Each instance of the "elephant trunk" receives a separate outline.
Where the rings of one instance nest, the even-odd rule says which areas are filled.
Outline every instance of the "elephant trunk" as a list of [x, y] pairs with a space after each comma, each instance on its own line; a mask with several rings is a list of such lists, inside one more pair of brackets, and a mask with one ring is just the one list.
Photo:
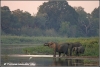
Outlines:
[[49, 46], [49, 44], [47, 43], [45, 43], [44, 46]]

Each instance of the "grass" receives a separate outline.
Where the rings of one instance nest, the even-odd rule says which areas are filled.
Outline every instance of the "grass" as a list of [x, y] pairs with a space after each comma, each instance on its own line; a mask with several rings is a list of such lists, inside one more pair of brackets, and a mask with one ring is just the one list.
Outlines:
[[[38, 54], [52, 54], [53, 52], [53, 50], [48, 47], [41, 46], [38, 46], [34, 47], [25, 48], [22, 50], [26, 53], [35, 54], [33, 55]], [[27, 53], [26, 51], [27, 49]]]
[[[1, 44], [6, 46], [7, 45], [14, 45], [12, 46], [17, 45], [21, 45], [19, 44], [27, 45], [31, 44], [34, 46], [32, 47], [26, 47], [22, 49], [24, 53], [37, 54], [53, 54], [53, 50], [50, 48], [46, 46], [44, 46], [42, 45], [46, 42], [50, 42], [51, 41], [60, 43], [69, 42], [78, 42], [82, 43], [82, 44], [85, 48], [85, 53], [81, 55], [84, 56], [94, 56], [99, 57], [99, 38], [97, 37], [88, 37], [84, 38], [86, 37], [74, 38], [60, 37], [41, 37], [43, 36], [39, 37], [33, 37], [35, 36], [31, 37], [25, 36], [27, 37], [21, 36], [1, 36]], [[35, 46], [32, 44], [41, 44], [36, 46]]]
[[27, 37], [21, 36], [1, 36], [1, 43], [4, 44], [38, 44], [47, 42], [52, 41], [57, 42], [61, 41], [61, 42], [67, 39], [68, 38], [62, 37], [33, 37], [35, 36], [31, 37], [29, 37], [25, 36]]

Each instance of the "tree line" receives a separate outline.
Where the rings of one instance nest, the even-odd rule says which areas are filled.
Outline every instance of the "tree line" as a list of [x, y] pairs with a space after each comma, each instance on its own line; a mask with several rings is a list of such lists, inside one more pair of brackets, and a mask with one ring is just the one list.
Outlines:
[[39, 6], [37, 14], [32, 16], [29, 12], [25, 11], [25, 13], [23, 10], [17, 9], [13, 11], [10, 11], [9, 7], [7, 6], [5, 6], [1, 7], [1, 34], [4, 35], [8, 35], [8, 34], [12, 35], [16, 35], [20, 36], [18, 35], [33, 36], [58, 36], [75, 37], [84, 37], [99, 36], [99, 7], [94, 9], [91, 13], [89, 13], [85, 12], [83, 7], [79, 6], [80, 7], [71, 7], [68, 3], [67, 1], [47, 1], [49, 2], [44, 2], [43, 5], [41, 5]]

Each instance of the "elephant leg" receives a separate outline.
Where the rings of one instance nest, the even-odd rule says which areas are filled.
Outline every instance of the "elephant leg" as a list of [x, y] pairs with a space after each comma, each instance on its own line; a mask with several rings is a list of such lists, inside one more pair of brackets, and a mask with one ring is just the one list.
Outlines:
[[78, 54], [76, 50], [76, 52], [76, 57]]
[[70, 50], [70, 56], [72, 56], [72, 47]]
[[67, 56], [68, 56], [68, 50], [65, 51], [67, 52], [63, 53]]
[[68, 56], [69, 56], [67, 51], [66, 54]]
[[54, 51], [54, 53], [53, 57], [56, 57], [56, 51]]
[[65, 56], [65, 53], [62, 55]]
[[79, 53], [77, 53], [77, 56], [79, 56]]
[[76, 51], [76, 56], [79, 56], [79, 52]]
[[59, 54], [59, 58], [61, 54], [61, 53], [60, 51]]

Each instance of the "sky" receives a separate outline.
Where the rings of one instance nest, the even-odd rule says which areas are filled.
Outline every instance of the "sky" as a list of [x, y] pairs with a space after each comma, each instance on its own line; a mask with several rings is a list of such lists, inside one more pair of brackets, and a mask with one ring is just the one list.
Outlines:
[[[35, 15], [37, 13], [38, 9], [38, 7], [44, 3], [45, 2], [49, 2], [47, 1], [1, 1], [1, 7], [4, 6], [8, 6], [9, 7], [11, 11], [13, 11], [17, 9], [18, 9], [29, 12], [31, 15]], [[77, 6], [82, 6], [87, 13], [91, 13], [94, 9], [95, 7], [96, 9], [99, 5], [99, 1], [67, 1], [70, 6], [75, 7], [73, 6], [79, 7]]]

